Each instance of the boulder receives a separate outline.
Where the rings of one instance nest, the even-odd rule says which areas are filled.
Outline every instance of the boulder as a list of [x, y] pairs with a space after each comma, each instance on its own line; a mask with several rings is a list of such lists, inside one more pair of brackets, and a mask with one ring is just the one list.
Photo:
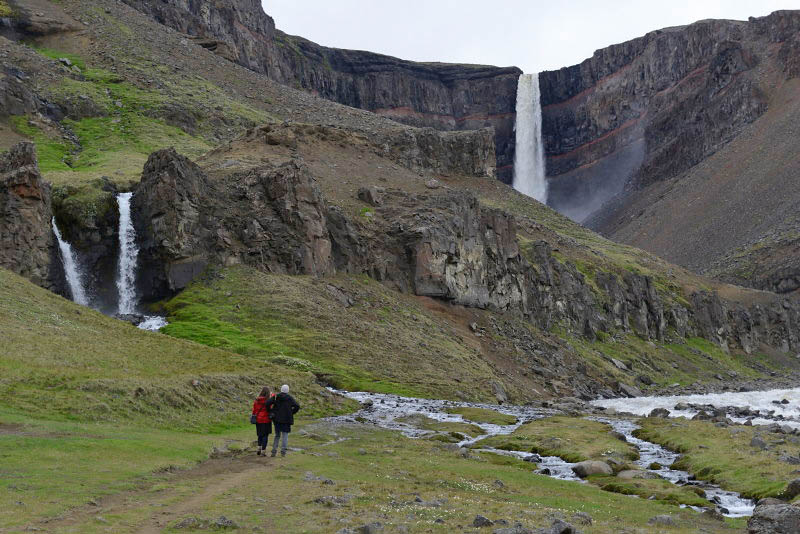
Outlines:
[[786, 489], [783, 492], [781, 496], [784, 500], [790, 501], [800, 495], [800, 479], [795, 479], [788, 484]]
[[373, 207], [380, 207], [383, 203], [383, 198], [385, 193], [385, 189], [374, 186], [364, 187], [359, 189], [358, 194], [359, 199]]
[[748, 534], [795, 534], [800, 533], [800, 507], [786, 504], [781, 505], [769, 505], [756, 507], [753, 515], [748, 523]]
[[619, 391], [623, 394], [628, 397], [639, 397], [644, 394], [637, 387], [622, 383], [619, 383]]
[[668, 418], [670, 415], [670, 411], [664, 408], [656, 408], [650, 412], [649, 417], [656, 418]]
[[485, 517], [481, 515], [477, 515], [473, 521], [472, 525], [477, 528], [482, 528], [492, 526], [494, 525], [494, 522]]
[[577, 529], [572, 525], [560, 519], [555, 519], [547, 532], [549, 534], [577, 534]]
[[572, 471], [581, 478], [586, 478], [593, 475], [612, 475], [613, 471], [611, 467], [608, 463], [600, 461], [585, 461], [576, 464], [572, 467]]

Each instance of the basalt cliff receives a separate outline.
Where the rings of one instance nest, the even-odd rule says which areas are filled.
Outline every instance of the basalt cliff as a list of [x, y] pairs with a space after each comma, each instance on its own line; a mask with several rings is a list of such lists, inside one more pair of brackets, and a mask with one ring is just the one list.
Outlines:
[[369, 52], [329, 48], [276, 30], [274, 20], [263, 11], [259, 0], [236, 0], [219, 7], [217, 2], [206, 1], [190, 2], [175, 0], [164, 2], [125, 0], [128, 4], [149, 15], [159, 22], [188, 35], [200, 45], [282, 84], [304, 89], [329, 100], [371, 111], [412, 126], [427, 126], [443, 130], [470, 130], [494, 127], [499, 178], [509, 184], [512, 177], [514, 142], [513, 134], [517, 79], [521, 72], [518, 68], [432, 63], [416, 63]]

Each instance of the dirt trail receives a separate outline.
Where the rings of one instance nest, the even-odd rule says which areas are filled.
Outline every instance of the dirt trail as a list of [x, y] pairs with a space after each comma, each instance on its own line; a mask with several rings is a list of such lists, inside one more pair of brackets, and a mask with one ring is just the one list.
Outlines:
[[180, 503], [167, 508], [149, 519], [149, 521], [136, 530], [136, 534], [158, 534], [172, 522], [189, 515], [193, 511], [213, 501], [217, 496], [242, 484], [245, 480], [256, 472], [262, 472], [271, 471], [275, 462], [262, 459], [265, 463], [241, 460], [243, 470], [225, 475], [215, 475], [213, 483], [204, 488], [201, 492]]
[[60, 517], [42, 521], [35, 526], [45, 532], [60, 532], [95, 520], [98, 516], [127, 514], [139, 510], [150, 510], [148, 515], [137, 523], [126, 528], [120, 524], [115, 525], [116, 533], [159, 534], [173, 522], [190, 515], [197, 510], [210, 503], [218, 496], [246, 482], [249, 477], [271, 472], [277, 464], [275, 459], [247, 454], [243, 456], [207, 460], [196, 467], [170, 475], [168, 481], [170, 485], [190, 481], [202, 490], [173, 503], [163, 504], [172, 498], [173, 494], [168, 491], [151, 493], [152, 483], [144, 484], [139, 489], [107, 497], [96, 503], [64, 513]]

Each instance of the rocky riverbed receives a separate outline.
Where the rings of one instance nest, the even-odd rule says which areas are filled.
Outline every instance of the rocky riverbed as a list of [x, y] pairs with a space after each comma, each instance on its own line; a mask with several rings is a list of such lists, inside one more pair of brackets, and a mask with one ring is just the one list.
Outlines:
[[[450, 446], [468, 456], [471, 450], [512, 456], [538, 465], [538, 473], [560, 479], [581, 482], [585, 475], [584, 468], [592, 462], [571, 463], [554, 456], [542, 456], [521, 450], [501, 450], [493, 448], [480, 448], [479, 441], [493, 436], [510, 435], [526, 423], [563, 413], [561, 409], [526, 406], [500, 405], [489, 405], [441, 400], [417, 399], [393, 395], [336, 391], [338, 393], [361, 403], [362, 409], [354, 415], [340, 418], [344, 420], [374, 424], [382, 428], [399, 431], [411, 438], [431, 438], [439, 434], [443, 436], [454, 434], [425, 428], [415, 422], [419, 416], [442, 423], [467, 423], [479, 428], [482, 434], [475, 436], [462, 436]], [[608, 425], [619, 435], [619, 439], [625, 440], [638, 450], [639, 458], [636, 463], [641, 469], [639, 475], [666, 480], [676, 485], [696, 487], [709, 501], [708, 509], [729, 517], [742, 517], [752, 515], [756, 503], [733, 492], [726, 491], [713, 484], [699, 482], [689, 473], [670, 467], [680, 456], [656, 444], [636, 438], [633, 434], [638, 427], [635, 422], [627, 418], [590, 416], [592, 420]], [[517, 419], [513, 424], [475, 421], [455, 412], [464, 408], [480, 410], [489, 410]], [[612, 469], [606, 464], [609, 474]]]

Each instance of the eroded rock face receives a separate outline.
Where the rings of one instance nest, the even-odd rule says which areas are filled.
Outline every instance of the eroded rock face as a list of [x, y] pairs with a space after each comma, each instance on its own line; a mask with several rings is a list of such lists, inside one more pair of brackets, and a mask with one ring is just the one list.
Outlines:
[[521, 73], [520, 69], [483, 66], [416, 63], [374, 53], [328, 48], [275, 30], [274, 21], [264, 13], [258, 0], [237, 0], [225, 2], [174, 0], [151, 2], [140, 0], [124, 0], [128, 4], [163, 24], [196, 38], [197, 43], [252, 70], [265, 74], [279, 83], [301, 87], [325, 98], [350, 106], [372, 111], [409, 125], [446, 130], [475, 130], [493, 127], [497, 154], [498, 176], [509, 184], [512, 176], [517, 78]]
[[333, 271], [331, 244], [327, 228], [326, 208], [321, 194], [304, 166], [294, 161], [275, 168], [267, 166], [232, 176], [222, 184], [211, 181], [199, 166], [169, 148], [152, 154], [145, 166], [141, 183], [133, 197], [132, 208], [140, 249], [139, 283], [145, 299], [157, 299], [182, 289], [211, 263], [225, 264], [248, 263], [269, 271], [296, 274], [324, 275]]
[[52, 211], [51, 207], [50, 186], [42, 178], [39, 172], [34, 145], [28, 142], [24, 142], [15, 146], [0, 158], [0, 266], [21, 275], [38, 285], [53, 290], [58, 288], [56, 277], [57, 270], [52, 267], [56, 258], [55, 238], [51, 227]]
[[201, 211], [205, 211], [206, 199], [212, 199], [216, 192], [198, 166], [172, 149], [166, 149], [152, 154], [145, 165], [141, 183], [132, 199], [131, 210], [140, 248], [139, 257], [139, 277], [144, 286], [146, 295], [161, 294], [170, 294], [183, 288], [208, 265], [213, 249], [213, 236]]
[[744, 126], [762, 115], [767, 110], [767, 98], [758, 86], [762, 71], [771, 67], [773, 45], [780, 43], [779, 62], [790, 76], [796, 69], [796, 33], [800, 12], [778, 12], [770, 16], [745, 22], [727, 21], [703, 21], [687, 26], [656, 31], [628, 42], [603, 49], [579, 65], [540, 75], [548, 174], [551, 178], [551, 206], [581, 220], [627, 186], [637, 188], [676, 176], [706, 158], [738, 134]]

